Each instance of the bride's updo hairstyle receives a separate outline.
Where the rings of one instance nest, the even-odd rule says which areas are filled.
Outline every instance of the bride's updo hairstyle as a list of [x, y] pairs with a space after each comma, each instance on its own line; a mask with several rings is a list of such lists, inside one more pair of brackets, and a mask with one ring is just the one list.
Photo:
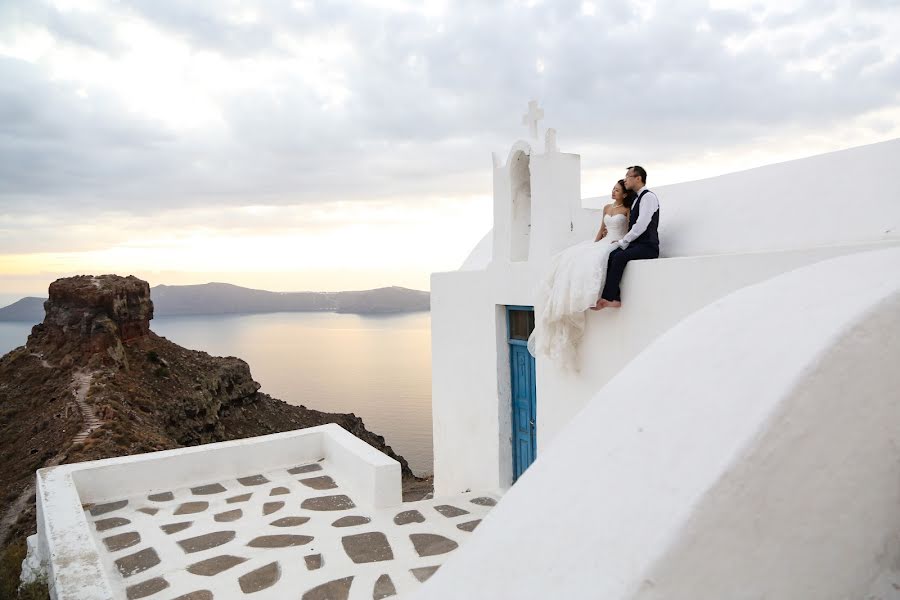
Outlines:
[[623, 205], [630, 210], [636, 198], [635, 192], [626, 188], [625, 185], [624, 178], [617, 181], [617, 185], [622, 189], [625, 195], [623, 201]]

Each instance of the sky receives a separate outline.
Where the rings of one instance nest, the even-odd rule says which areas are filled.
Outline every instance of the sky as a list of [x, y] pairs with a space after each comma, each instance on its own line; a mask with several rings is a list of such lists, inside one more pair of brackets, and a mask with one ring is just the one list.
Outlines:
[[77, 274], [135, 274], [154, 285], [223, 282], [278, 291], [365, 289], [390, 285], [428, 289], [430, 272], [456, 269], [491, 226], [491, 152], [505, 158], [512, 143], [529, 135], [521, 120], [530, 99], [538, 100], [546, 115], [539, 128], [556, 128], [560, 150], [582, 156], [582, 196], [605, 196], [630, 163], [646, 166], [650, 186], [689, 180], [900, 137], [900, 0], [657, 1], [649, 0], [573, 1], [231, 0], [0, 0], [0, 305], [25, 295], [42, 295], [55, 278]]

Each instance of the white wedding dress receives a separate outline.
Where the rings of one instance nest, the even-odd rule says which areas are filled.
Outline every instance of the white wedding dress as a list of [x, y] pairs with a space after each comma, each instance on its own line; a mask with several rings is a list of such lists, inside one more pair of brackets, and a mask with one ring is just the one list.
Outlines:
[[537, 289], [535, 327], [528, 341], [528, 348], [533, 356], [543, 355], [559, 363], [566, 369], [576, 369], [577, 347], [583, 335], [585, 323], [586, 310], [595, 305], [604, 284], [609, 253], [618, 246], [611, 243], [622, 238], [628, 232], [628, 220], [625, 214], [603, 216], [608, 235], [597, 242], [590, 240], [569, 247], [555, 255], [551, 260], [549, 272]]

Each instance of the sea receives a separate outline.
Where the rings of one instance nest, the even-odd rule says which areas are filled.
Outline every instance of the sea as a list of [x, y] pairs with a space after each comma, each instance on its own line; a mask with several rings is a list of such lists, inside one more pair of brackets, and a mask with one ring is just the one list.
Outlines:
[[[261, 391], [292, 404], [328, 412], [354, 413], [362, 418], [367, 428], [385, 437], [387, 444], [407, 459], [416, 475], [431, 474], [433, 465], [432, 443], [430, 313], [424, 312], [380, 316], [328, 313], [293, 312], [243, 315], [156, 317], [151, 321], [151, 330], [182, 346], [218, 356], [237, 356], [249, 364], [253, 378], [261, 384]], [[0, 322], [0, 355], [24, 344], [33, 323]]]

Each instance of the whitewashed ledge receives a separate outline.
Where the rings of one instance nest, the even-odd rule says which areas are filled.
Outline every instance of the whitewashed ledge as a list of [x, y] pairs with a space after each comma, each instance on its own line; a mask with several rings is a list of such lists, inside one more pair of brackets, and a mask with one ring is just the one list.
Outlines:
[[360, 506], [379, 508], [395, 507], [401, 504], [401, 469], [398, 463], [333, 423], [317, 427], [242, 440], [45, 468], [37, 472], [37, 549], [47, 574], [52, 597], [58, 600], [105, 600], [124, 597], [110, 579], [88, 522], [84, 506], [194, 486], [204, 483], [256, 475], [263, 471], [290, 468], [300, 464], [320, 462], [339, 477], [342, 491], [351, 495]]

